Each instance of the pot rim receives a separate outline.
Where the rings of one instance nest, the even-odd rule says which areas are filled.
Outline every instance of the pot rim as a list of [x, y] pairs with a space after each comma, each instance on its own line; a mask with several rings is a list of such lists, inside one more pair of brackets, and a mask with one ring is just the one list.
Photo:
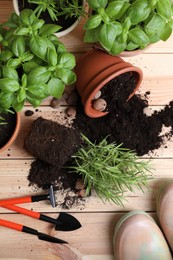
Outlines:
[[15, 140], [16, 139], [20, 129], [21, 121], [20, 113], [18, 112], [16, 112], [16, 125], [13, 133], [8, 141], [5, 145], [0, 148], [0, 152], [1, 152], [7, 149]]

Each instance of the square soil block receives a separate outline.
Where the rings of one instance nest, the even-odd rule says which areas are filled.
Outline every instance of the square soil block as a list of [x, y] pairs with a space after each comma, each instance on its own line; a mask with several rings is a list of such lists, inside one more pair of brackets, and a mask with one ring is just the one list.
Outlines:
[[31, 127], [31, 130], [25, 140], [24, 144], [24, 148], [34, 156], [39, 159], [45, 162], [58, 167], [61, 168], [80, 147], [81, 141], [81, 137], [79, 131], [72, 128], [68, 128], [55, 122], [40, 117], [34, 121]]

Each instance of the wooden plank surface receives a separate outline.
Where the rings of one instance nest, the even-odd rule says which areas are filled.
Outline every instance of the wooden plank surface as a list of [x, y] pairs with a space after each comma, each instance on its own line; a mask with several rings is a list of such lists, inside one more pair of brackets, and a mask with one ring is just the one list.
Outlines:
[[[159, 190], [165, 181], [173, 178], [173, 138], [170, 141], [166, 143], [167, 149], [163, 146], [158, 150], [151, 154], [144, 157], [147, 161], [150, 156], [153, 169], [153, 178], [149, 184], [149, 189], [143, 193], [137, 189], [134, 193], [127, 192], [127, 199], [122, 207], [108, 203], [104, 203], [94, 195], [86, 199], [85, 203], [73, 207], [66, 211], [74, 215], [82, 224], [82, 229], [67, 233], [54, 231], [52, 226], [22, 215], [15, 214], [5, 209], [0, 208], [0, 218], [28, 225], [39, 230], [68, 241], [70, 245], [64, 246], [43, 242], [29, 235], [1, 227], [0, 228], [0, 259], [56, 259], [71, 260], [75, 259], [92, 260], [113, 260], [113, 247], [112, 242], [114, 227], [118, 220], [125, 212], [136, 209], [140, 209], [149, 212], [156, 212], [156, 198]], [[56, 111], [50, 107], [50, 98], [44, 101], [42, 105], [37, 111], [27, 105], [21, 113], [22, 123], [20, 133], [15, 143], [7, 150], [0, 154], [0, 199], [19, 196], [45, 193], [37, 188], [29, 186], [27, 178], [31, 162], [35, 159], [30, 154], [23, 149], [24, 139], [30, 128], [31, 124], [36, 118], [40, 116], [60, 122], [70, 123], [70, 118], [65, 119], [65, 106]], [[146, 91], [150, 91], [149, 100], [149, 105], [152, 110], [161, 109], [173, 99], [173, 34], [166, 43], [161, 41], [153, 45], [142, 54], [134, 57], [123, 57], [123, 59], [142, 69], [144, 74], [143, 81], [139, 93], [143, 95]], [[86, 51], [92, 48], [92, 45], [83, 43], [83, 36], [84, 34], [83, 25], [86, 20], [82, 19], [78, 27], [67, 36], [61, 38], [67, 49], [75, 54], [77, 59]], [[63, 209], [59, 206], [53, 209], [48, 202], [42, 202], [23, 205], [24, 207], [48, 214], [55, 218]], [[0, 0], [0, 22], [4, 22], [13, 10], [12, 1], [8, 0]], [[33, 116], [25, 117], [25, 111], [29, 109], [34, 111]]]

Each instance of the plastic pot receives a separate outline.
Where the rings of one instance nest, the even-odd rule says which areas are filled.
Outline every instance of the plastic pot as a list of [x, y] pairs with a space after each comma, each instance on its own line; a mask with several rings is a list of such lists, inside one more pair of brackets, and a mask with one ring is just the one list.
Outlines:
[[10, 146], [12, 145], [12, 144], [16, 139], [20, 129], [21, 122], [20, 113], [18, 113], [20, 112], [16, 113], [16, 125], [14, 130], [11, 136], [7, 142], [4, 146], [0, 147], [0, 153], [5, 150]]
[[136, 67], [129, 63], [124, 61], [123, 59], [117, 56], [113, 56], [101, 50], [93, 49], [85, 54], [78, 60], [76, 65], [75, 70], [77, 77], [76, 87], [78, 92], [81, 97], [82, 103], [84, 107], [84, 110], [87, 116], [94, 118], [105, 116], [109, 112], [103, 112], [95, 110], [92, 106], [92, 102], [94, 98], [96, 93], [104, 87], [106, 83], [107, 83], [114, 78], [124, 73], [129, 72], [133, 73], [136, 81], [136, 86], [133, 92], [129, 96], [128, 100], [133, 96], [140, 86], [142, 81], [143, 76], [143, 72], [140, 68]]

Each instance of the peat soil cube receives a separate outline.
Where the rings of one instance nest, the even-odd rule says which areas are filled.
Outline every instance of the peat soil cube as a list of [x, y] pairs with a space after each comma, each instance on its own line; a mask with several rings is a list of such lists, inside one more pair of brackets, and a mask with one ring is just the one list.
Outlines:
[[24, 148], [34, 156], [39, 159], [54, 166], [58, 166], [60, 168], [65, 164], [76, 151], [80, 148], [81, 140], [81, 135], [76, 129], [72, 128], [68, 128], [55, 122], [40, 117], [32, 123], [31, 129], [28, 135], [25, 140], [24, 144]]

